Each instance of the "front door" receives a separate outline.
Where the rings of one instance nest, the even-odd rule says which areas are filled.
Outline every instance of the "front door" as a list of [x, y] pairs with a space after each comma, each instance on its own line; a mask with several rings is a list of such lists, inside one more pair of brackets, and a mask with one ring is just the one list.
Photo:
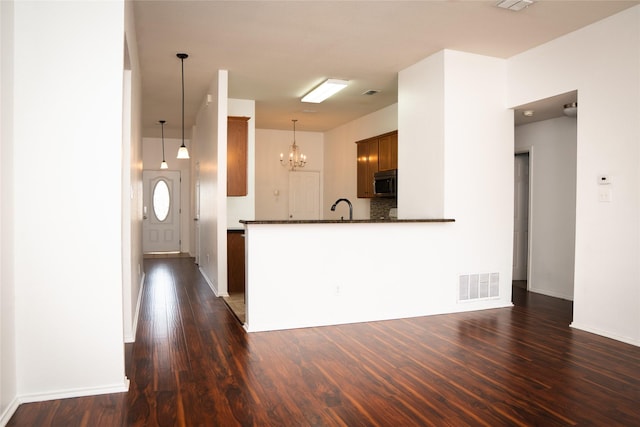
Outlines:
[[180, 252], [180, 171], [143, 171], [143, 253], [164, 252]]

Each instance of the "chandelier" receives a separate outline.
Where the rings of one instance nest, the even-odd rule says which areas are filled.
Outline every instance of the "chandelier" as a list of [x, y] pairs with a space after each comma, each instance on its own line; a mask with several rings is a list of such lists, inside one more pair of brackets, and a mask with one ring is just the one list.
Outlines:
[[283, 153], [280, 153], [280, 161], [281, 165], [287, 167], [293, 172], [296, 168], [301, 168], [305, 166], [307, 162], [306, 156], [300, 150], [296, 143], [295, 136], [295, 128], [297, 120], [292, 118], [293, 126], [293, 144], [289, 148], [289, 153], [287, 158], [285, 159]]

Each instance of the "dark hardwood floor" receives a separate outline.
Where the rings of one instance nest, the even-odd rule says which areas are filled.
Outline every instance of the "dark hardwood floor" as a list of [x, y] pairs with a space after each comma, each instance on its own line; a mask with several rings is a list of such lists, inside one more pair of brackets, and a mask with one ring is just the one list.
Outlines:
[[572, 303], [531, 293], [514, 286], [514, 308], [399, 320], [272, 332], [247, 334], [222, 300], [215, 298], [191, 259], [145, 259], [147, 273], [136, 344], [126, 345], [126, 366], [131, 385], [128, 393], [59, 400], [20, 405], [9, 426], [236, 426], [497, 426], [640, 425], [640, 348], [570, 328]]

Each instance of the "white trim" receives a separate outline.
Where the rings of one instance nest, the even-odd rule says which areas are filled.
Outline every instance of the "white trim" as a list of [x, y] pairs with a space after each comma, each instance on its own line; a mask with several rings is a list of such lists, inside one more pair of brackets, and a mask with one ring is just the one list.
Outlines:
[[128, 392], [130, 382], [128, 378], [124, 377], [122, 384], [115, 384], [110, 386], [90, 388], [84, 388], [65, 390], [47, 393], [40, 393], [18, 396], [18, 402], [19, 404], [36, 402], [54, 400], [78, 397], [90, 396], [115, 393]]
[[9, 421], [16, 411], [21, 403], [18, 397], [15, 397], [10, 403], [7, 407], [3, 414], [0, 417], [0, 426], [5, 426]]
[[570, 327], [600, 336], [618, 341], [639, 347], [640, 347], [640, 341], [629, 337], [625, 337], [618, 335], [610, 333], [601, 329], [588, 327], [580, 324], [581, 323], [571, 322]]
[[533, 159], [534, 155], [533, 153], [534, 147], [530, 145], [515, 150], [515, 155], [522, 154], [528, 154], [529, 158], [528, 165], [528, 197], [527, 240], [528, 241], [527, 246], [527, 291], [531, 290], [532, 278], [531, 273], [533, 270], [532, 266], [533, 264], [533, 259], [532, 255], [533, 251], [533, 214], [533, 201], [532, 197], [533, 193]]
[[144, 282], [146, 274], [143, 271], [139, 288], [139, 292], [137, 300], [136, 308], [132, 324], [131, 329], [125, 336], [125, 343], [131, 343], [135, 342], [136, 335], [139, 316], [142, 298], [144, 286]]
[[216, 297], [227, 297], [229, 296], [228, 292], [220, 293], [211, 280], [210, 280], [201, 266], [198, 266], [200, 272], [202, 276], [205, 280], [213, 292]]
[[528, 286], [528, 291], [530, 292], [548, 296], [552, 297], [566, 300], [571, 301], [573, 301], [573, 295], [567, 295], [560, 293], [548, 290], [535, 288]]

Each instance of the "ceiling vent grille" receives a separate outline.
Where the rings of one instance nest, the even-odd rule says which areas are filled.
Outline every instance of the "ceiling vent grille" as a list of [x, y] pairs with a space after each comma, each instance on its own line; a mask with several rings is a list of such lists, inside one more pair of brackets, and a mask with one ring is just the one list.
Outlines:
[[519, 11], [526, 8], [532, 4], [533, 4], [535, 0], [501, 0], [495, 5], [500, 8], [507, 9], [513, 11]]

